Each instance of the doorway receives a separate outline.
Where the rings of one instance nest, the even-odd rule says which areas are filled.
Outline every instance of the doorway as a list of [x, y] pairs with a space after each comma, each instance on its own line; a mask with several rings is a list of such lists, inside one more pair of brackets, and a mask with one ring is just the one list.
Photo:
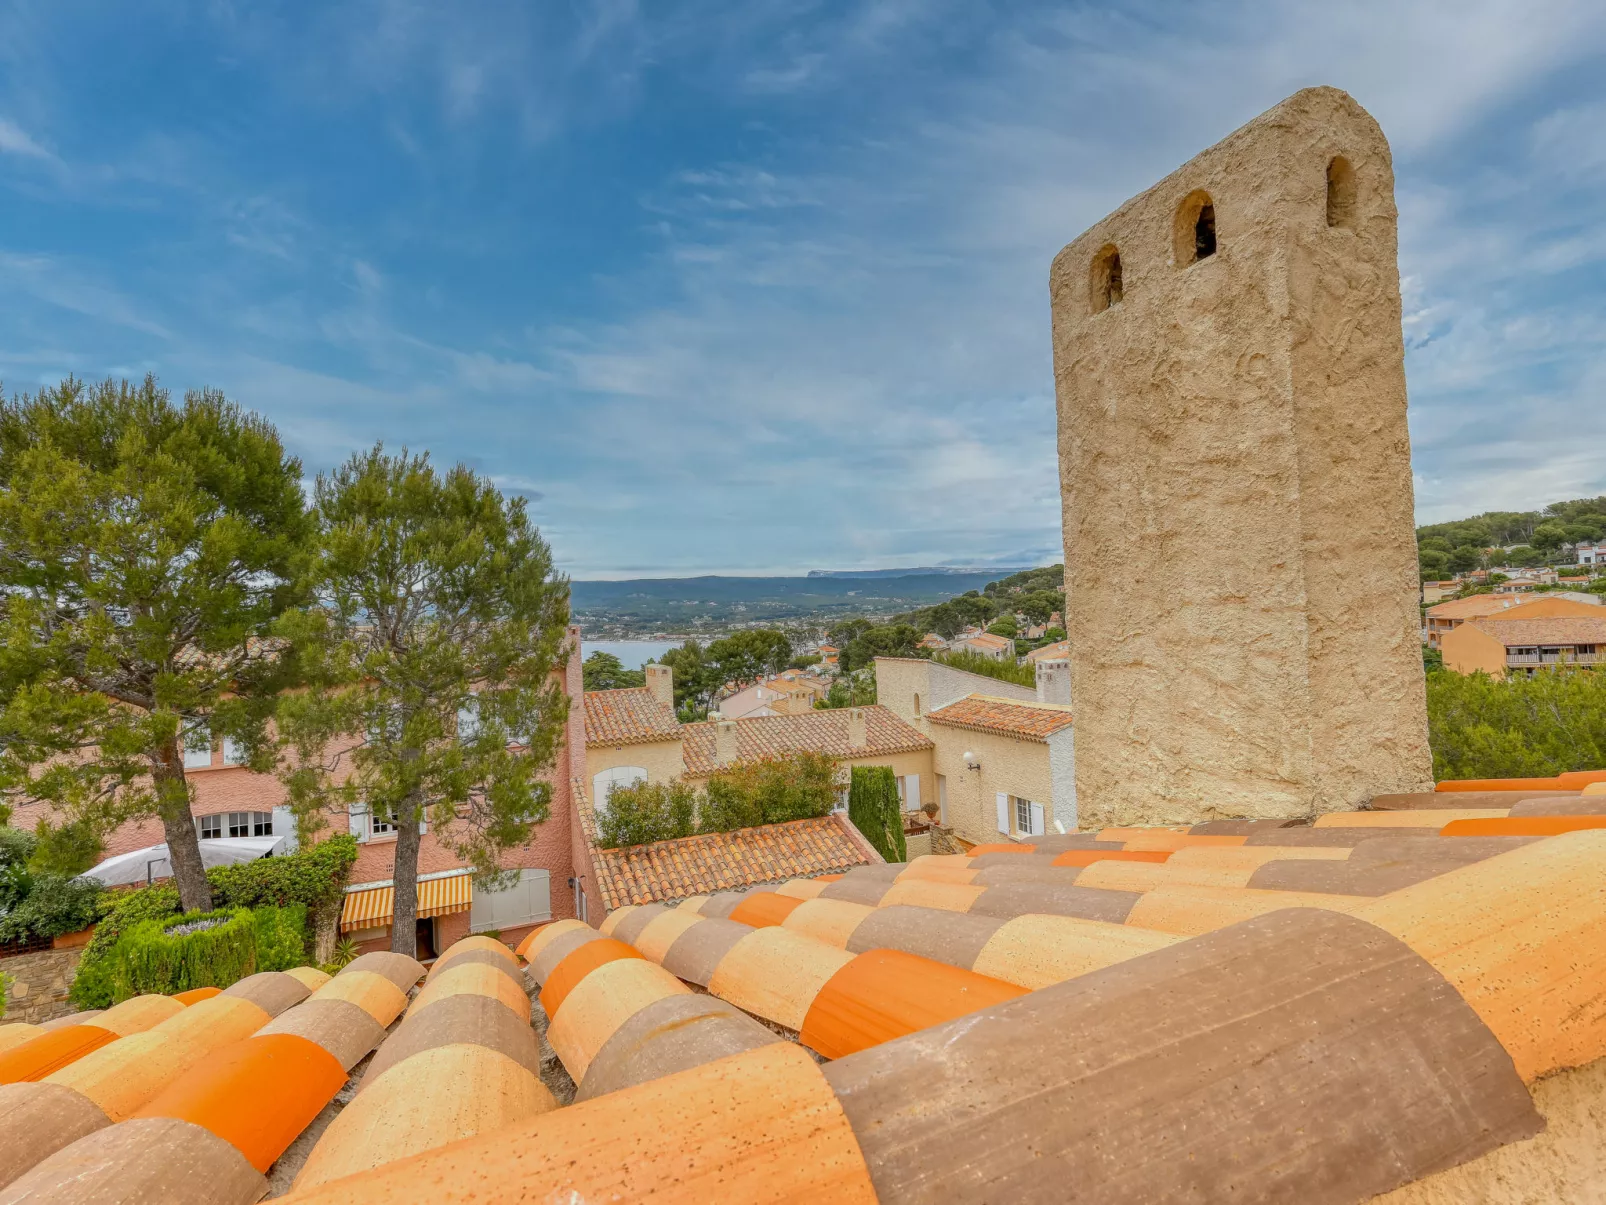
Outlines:
[[416, 959], [421, 962], [433, 960], [438, 956], [435, 944], [435, 923], [432, 917], [428, 919], [418, 919], [415, 924]]

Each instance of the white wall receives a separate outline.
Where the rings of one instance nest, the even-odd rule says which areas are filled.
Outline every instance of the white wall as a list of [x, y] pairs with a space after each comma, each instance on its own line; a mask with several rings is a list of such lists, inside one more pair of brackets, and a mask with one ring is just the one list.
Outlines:
[[1057, 821], [1068, 834], [1078, 830], [1078, 812], [1075, 781], [1074, 727], [1068, 727], [1048, 737], [1050, 772], [1053, 787], [1051, 833], [1055, 832], [1052, 821]]

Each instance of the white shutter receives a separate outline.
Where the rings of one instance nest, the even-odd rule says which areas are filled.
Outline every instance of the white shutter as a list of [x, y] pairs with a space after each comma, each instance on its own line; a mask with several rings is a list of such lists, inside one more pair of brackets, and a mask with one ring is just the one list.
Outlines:
[[365, 841], [368, 835], [367, 810], [365, 805], [354, 805], [348, 809], [348, 823], [350, 834], [360, 842]]
[[1038, 836], [1044, 835], [1046, 831], [1045, 826], [1044, 811], [1041, 805], [1037, 803], [1030, 803], [1031, 825], [1031, 835]]
[[996, 820], [997, 831], [1006, 835], [1010, 833], [1009, 796], [1005, 793], [997, 793], [996, 798], [996, 807], [997, 811]]

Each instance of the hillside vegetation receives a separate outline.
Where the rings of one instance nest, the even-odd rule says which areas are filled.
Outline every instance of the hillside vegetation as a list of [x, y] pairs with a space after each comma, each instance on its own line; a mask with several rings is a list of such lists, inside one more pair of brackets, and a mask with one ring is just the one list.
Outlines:
[[[1606, 539], [1606, 496], [1553, 503], [1540, 510], [1523, 512], [1493, 511], [1461, 520], [1417, 527], [1420, 568], [1424, 579], [1435, 580], [1497, 564], [1530, 567], [1571, 559], [1562, 557], [1562, 545]], [[1488, 549], [1501, 550], [1491, 558]]]

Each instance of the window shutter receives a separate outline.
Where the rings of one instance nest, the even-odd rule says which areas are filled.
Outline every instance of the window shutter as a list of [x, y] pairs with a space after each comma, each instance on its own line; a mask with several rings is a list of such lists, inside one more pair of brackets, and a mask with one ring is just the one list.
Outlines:
[[362, 805], [355, 805], [348, 809], [348, 823], [350, 834], [360, 842], [365, 841], [368, 835], [367, 816], [367, 808]]
[[1010, 832], [1009, 797], [1006, 793], [997, 793], [996, 798], [996, 808], [997, 812], [996, 821], [997, 830], [1001, 833], [1007, 834]]
[[1046, 834], [1043, 807], [1037, 803], [1032, 803], [1030, 807], [1031, 821], [1031, 835], [1040, 836]]

